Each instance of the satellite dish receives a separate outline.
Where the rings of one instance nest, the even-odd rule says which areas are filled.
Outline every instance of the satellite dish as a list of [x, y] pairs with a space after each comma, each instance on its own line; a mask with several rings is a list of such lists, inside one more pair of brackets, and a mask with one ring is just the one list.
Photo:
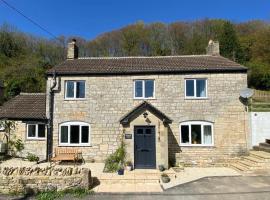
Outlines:
[[251, 98], [249, 97], [253, 96], [254, 92], [252, 89], [248, 88], [245, 88], [240, 91], [240, 96], [243, 98]]

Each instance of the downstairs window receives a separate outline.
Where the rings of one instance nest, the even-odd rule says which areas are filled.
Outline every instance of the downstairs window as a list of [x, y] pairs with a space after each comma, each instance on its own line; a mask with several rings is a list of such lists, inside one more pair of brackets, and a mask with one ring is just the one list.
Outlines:
[[37, 123], [29, 124], [31, 123], [27, 124], [27, 139], [37, 139], [35, 140], [41, 139], [45, 139], [45, 124]]
[[63, 146], [90, 146], [90, 126], [88, 123], [80, 122], [67, 122], [61, 124], [59, 130], [59, 144]]
[[191, 121], [187, 122], [184, 122], [180, 124], [180, 144], [183, 146], [213, 146], [213, 123], [201, 121]]

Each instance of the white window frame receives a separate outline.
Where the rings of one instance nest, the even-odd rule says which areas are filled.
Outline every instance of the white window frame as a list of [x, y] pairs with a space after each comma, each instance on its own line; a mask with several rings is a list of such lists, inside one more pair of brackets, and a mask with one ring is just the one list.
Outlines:
[[[155, 99], [155, 89], [156, 85], [155, 84], [155, 79], [135, 79], [133, 82], [133, 98], [136, 99]], [[145, 81], [153, 81], [153, 97], [145, 97]], [[136, 97], [136, 83], [137, 81], [141, 81], [142, 83], [142, 97]]]
[[[59, 127], [59, 134], [58, 132], [59, 140], [59, 146], [91, 146], [91, 127], [89, 123], [81, 122], [77, 121], [73, 121], [71, 122], [65, 122], [60, 124]], [[77, 144], [71, 144], [70, 141], [70, 127], [71, 125], [75, 125], [80, 127], [79, 130], [79, 143]], [[88, 143], [81, 143], [81, 127], [84, 126], [88, 126], [89, 128], [89, 139]], [[61, 127], [63, 126], [68, 126], [68, 143], [62, 143], [61, 140]]]
[[[42, 123], [27, 123], [26, 134], [26, 138], [29, 140], [42, 140], [46, 139], [46, 124]], [[29, 137], [28, 133], [29, 125], [34, 125], [35, 127], [36, 136], [34, 137]], [[45, 136], [43, 137], [39, 137], [38, 134], [38, 125], [44, 125], [45, 127]]]
[[[208, 80], [205, 78], [186, 78], [185, 81], [185, 99], [207, 99], [208, 97]], [[197, 80], [205, 80], [206, 93], [205, 97], [198, 97], [196, 96], [197, 92], [197, 86], [196, 88]], [[194, 96], [187, 96], [187, 80], [193, 80], [194, 82]]]
[[[66, 100], [84, 100], [86, 97], [86, 81], [84, 80], [66, 80], [65, 83], [65, 93], [64, 95]], [[77, 82], [84, 82], [85, 86], [84, 90], [85, 89], [84, 93], [85, 95], [85, 97], [83, 98], [78, 98], [76, 97], [77, 89]], [[67, 83], [69, 82], [74, 82], [74, 96], [72, 97], [67, 97]]]
[[[200, 121], [188, 121], [180, 123], [179, 128], [180, 137], [180, 141], [179, 142], [181, 146], [203, 146], [210, 147], [214, 146], [214, 131], [213, 124], [212, 122]], [[192, 144], [191, 139], [191, 125], [201, 125], [201, 138], [202, 144]], [[204, 144], [204, 128], [202, 128], [206, 125], [211, 126], [211, 138], [212, 143], [210, 144]], [[182, 143], [182, 140], [181, 127], [183, 125], [189, 126], [189, 143]]]

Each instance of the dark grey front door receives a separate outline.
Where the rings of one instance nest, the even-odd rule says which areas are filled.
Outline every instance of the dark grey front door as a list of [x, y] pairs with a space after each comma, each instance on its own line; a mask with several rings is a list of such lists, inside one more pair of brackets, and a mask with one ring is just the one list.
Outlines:
[[156, 157], [155, 136], [155, 127], [153, 126], [135, 126], [134, 129], [134, 156], [135, 156], [134, 160], [134, 164], [135, 168], [142, 168], [147, 169], [156, 168]]

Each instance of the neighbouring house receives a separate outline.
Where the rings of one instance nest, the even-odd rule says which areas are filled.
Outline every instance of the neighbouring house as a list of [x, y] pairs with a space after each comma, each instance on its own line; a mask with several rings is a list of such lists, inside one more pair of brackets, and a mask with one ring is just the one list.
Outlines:
[[[103, 161], [118, 148], [122, 136], [126, 145], [127, 159], [133, 162], [135, 168], [157, 168], [159, 164], [168, 167], [169, 163], [178, 162], [195, 165], [206, 165], [225, 164], [236, 157], [247, 153], [249, 139], [247, 114], [244, 106], [239, 99], [239, 91], [247, 86], [247, 68], [219, 55], [219, 43], [210, 41], [205, 55], [141, 57], [112, 57], [78, 58], [78, 48], [75, 40], [68, 44], [68, 53], [66, 61], [54, 67], [47, 72], [46, 115], [48, 120], [47, 127], [47, 147], [39, 136], [39, 121], [36, 120], [35, 134], [36, 138], [32, 138], [31, 142], [40, 144], [43, 148], [30, 149], [37, 154], [48, 155], [52, 153], [56, 147], [79, 148], [85, 160], [92, 159], [99, 161]], [[25, 119], [17, 118], [23, 122], [26, 130], [20, 133], [25, 138], [30, 134], [26, 124], [32, 124]], [[34, 103], [24, 108], [31, 110]], [[28, 95], [19, 95], [17, 100]], [[25, 146], [32, 145], [26, 142]], [[17, 113], [16, 108], [13, 113]]]
[[[15, 130], [11, 130], [10, 139], [14, 141], [18, 139], [22, 140], [24, 144], [24, 149], [22, 152], [22, 156], [27, 156], [27, 153], [34, 153], [42, 159], [46, 159], [46, 127], [47, 125], [45, 101], [46, 101], [46, 93], [22, 93], [5, 103], [0, 109], [0, 120], [11, 120], [15, 121]], [[0, 132], [0, 141], [7, 142], [3, 132]]]

